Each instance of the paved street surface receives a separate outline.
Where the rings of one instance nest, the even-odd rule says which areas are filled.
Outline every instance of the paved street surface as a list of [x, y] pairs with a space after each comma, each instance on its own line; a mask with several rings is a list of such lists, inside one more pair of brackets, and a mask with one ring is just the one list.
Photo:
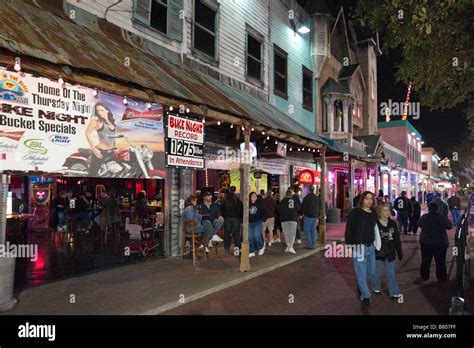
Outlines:
[[[236, 315], [240, 314], [287, 315], [304, 314], [325, 315], [357, 315], [364, 314], [359, 303], [353, 264], [351, 258], [326, 258], [322, 252], [309, 257], [220, 292], [208, 296], [165, 313], [170, 315], [191, 314], [217, 315], [222, 314]], [[447, 259], [447, 265], [451, 281], [441, 284], [436, 281], [434, 263], [432, 265], [431, 279], [427, 285], [418, 285], [414, 284], [419, 274], [420, 254], [418, 236], [402, 236], [403, 241], [404, 259], [397, 266], [398, 281], [404, 297], [404, 303], [400, 304], [389, 298], [385, 287], [381, 295], [373, 295], [368, 315], [448, 315], [449, 300], [455, 290], [454, 278], [456, 268], [451, 266], [453, 258], [450, 247]], [[453, 240], [454, 231], [450, 231], [450, 239]], [[469, 301], [474, 301], [474, 297], [471, 292]]]

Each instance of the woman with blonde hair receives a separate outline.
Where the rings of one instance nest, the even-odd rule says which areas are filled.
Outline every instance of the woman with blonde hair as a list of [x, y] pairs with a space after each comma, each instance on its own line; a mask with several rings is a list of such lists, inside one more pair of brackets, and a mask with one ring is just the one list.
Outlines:
[[376, 233], [379, 233], [381, 240], [381, 245], [380, 250], [376, 252], [376, 265], [374, 277], [374, 285], [373, 290], [375, 294], [381, 294], [381, 273], [382, 267], [385, 268], [385, 272], [390, 299], [398, 299], [400, 296], [400, 289], [395, 276], [395, 262], [396, 256], [401, 261], [403, 256], [398, 225], [391, 217], [391, 209], [389, 204], [382, 204], [377, 207], [377, 223], [375, 227]]

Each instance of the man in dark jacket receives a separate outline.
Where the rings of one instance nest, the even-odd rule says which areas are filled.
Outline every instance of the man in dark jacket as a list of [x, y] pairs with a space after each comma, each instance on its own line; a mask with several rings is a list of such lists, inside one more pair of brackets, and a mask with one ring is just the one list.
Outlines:
[[293, 246], [295, 238], [297, 227], [298, 211], [297, 206], [298, 208], [299, 197], [296, 199], [293, 198], [292, 192], [289, 188], [286, 193], [286, 197], [280, 202], [278, 208], [278, 212], [281, 223], [282, 229], [287, 247], [286, 246], [285, 252], [295, 254], [296, 252]]
[[203, 221], [209, 220], [213, 226], [215, 233], [224, 225], [224, 219], [221, 211], [219, 207], [216, 203], [212, 202], [213, 195], [210, 191], [206, 191], [203, 195], [203, 199], [202, 203], [198, 206], [199, 212], [202, 216]]
[[461, 201], [456, 192], [454, 192], [452, 196], [447, 200], [448, 207], [451, 212], [454, 225], [457, 226], [460, 218]]
[[224, 248], [226, 252], [231, 253], [229, 249], [231, 245], [231, 234], [234, 240], [235, 246], [238, 249], [232, 254], [238, 256], [241, 245], [241, 221], [243, 213], [243, 205], [239, 198], [231, 191], [229, 191], [224, 194], [224, 199], [222, 203], [221, 209], [224, 219]]
[[453, 226], [450, 220], [445, 216], [438, 213], [438, 208], [437, 203], [433, 202], [428, 204], [428, 213], [423, 215], [419, 220], [418, 224], [421, 228], [420, 240], [422, 260], [420, 268], [420, 278], [418, 282], [423, 282], [428, 280], [430, 275], [430, 269], [432, 258], [434, 257], [436, 265], [436, 274], [439, 282], [444, 282], [447, 280], [446, 261], [446, 254], [449, 243], [446, 230], [452, 228]]
[[412, 211], [412, 208], [410, 200], [406, 197], [406, 191], [402, 191], [400, 196], [394, 201], [394, 208], [397, 212], [397, 219], [400, 225], [400, 233], [402, 229], [403, 228], [403, 233], [408, 234], [408, 218]]
[[[301, 191], [298, 185], [299, 184], [294, 184], [293, 187], [293, 192], [292, 199], [293, 199], [295, 203], [295, 207], [297, 210], [299, 217], [301, 214], [301, 204], [300, 191]], [[301, 231], [300, 220], [300, 216], [297, 221], [297, 227], [295, 239], [296, 239], [296, 244], [301, 244], [301, 237], [300, 235]]]
[[306, 249], [314, 249], [317, 238], [316, 233], [316, 229], [317, 221], [320, 211], [320, 202], [318, 198], [314, 192], [315, 188], [312, 184], [309, 189], [310, 192], [305, 196], [302, 202], [301, 211], [304, 217], [304, 232], [306, 240]]
[[413, 233], [415, 235], [417, 234], [418, 228], [418, 221], [421, 215], [421, 206], [415, 198], [414, 196], [410, 198], [410, 199], [413, 209], [412, 213], [410, 214], [409, 223], [409, 234]]
[[435, 198], [433, 202], [436, 203], [437, 207], [438, 207], [437, 212], [442, 215], [448, 217], [448, 215], [449, 209], [447, 204], [442, 200], [442, 196], [440, 192], [436, 193]]

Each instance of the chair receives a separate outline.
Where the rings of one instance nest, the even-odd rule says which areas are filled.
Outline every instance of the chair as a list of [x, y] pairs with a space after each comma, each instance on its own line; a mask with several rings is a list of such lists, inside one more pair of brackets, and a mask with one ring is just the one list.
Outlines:
[[[187, 239], [191, 239], [191, 247], [193, 258], [193, 264], [195, 267], [196, 255], [196, 249], [195, 244], [197, 239], [198, 239], [202, 242], [202, 241], [205, 237], [205, 233], [196, 233], [195, 231], [195, 227], [197, 224], [197, 222], [192, 220], [190, 221], [183, 221], [183, 235], [181, 251], [182, 249], [181, 258], [182, 260], [185, 250], [185, 244]], [[203, 249], [204, 253], [204, 260], [208, 259], [206, 253], [205, 249], [205, 245]], [[191, 228], [191, 232], [186, 232], [187, 228]]]

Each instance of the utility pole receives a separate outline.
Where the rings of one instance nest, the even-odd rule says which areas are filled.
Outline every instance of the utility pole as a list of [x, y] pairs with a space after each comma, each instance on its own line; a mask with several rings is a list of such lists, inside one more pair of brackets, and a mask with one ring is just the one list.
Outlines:
[[248, 218], [249, 210], [249, 201], [250, 179], [250, 164], [251, 160], [250, 149], [250, 128], [246, 125], [244, 125], [243, 136], [244, 134], [244, 145], [243, 160], [241, 164], [243, 169], [243, 174], [241, 179], [241, 183], [243, 198], [243, 233], [241, 246], [240, 263], [240, 271], [245, 272], [250, 271], [249, 254], [248, 230], [249, 224]]
[[326, 234], [326, 213], [325, 209], [326, 203], [326, 163], [325, 159], [326, 153], [326, 145], [323, 145], [321, 151], [321, 161], [320, 165], [321, 169], [320, 180], [321, 183], [320, 188], [320, 203], [321, 207], [320, 212], [320, 218], [318, 242], [323, 245], [327, 244], [326, 243], [325, 232]]

